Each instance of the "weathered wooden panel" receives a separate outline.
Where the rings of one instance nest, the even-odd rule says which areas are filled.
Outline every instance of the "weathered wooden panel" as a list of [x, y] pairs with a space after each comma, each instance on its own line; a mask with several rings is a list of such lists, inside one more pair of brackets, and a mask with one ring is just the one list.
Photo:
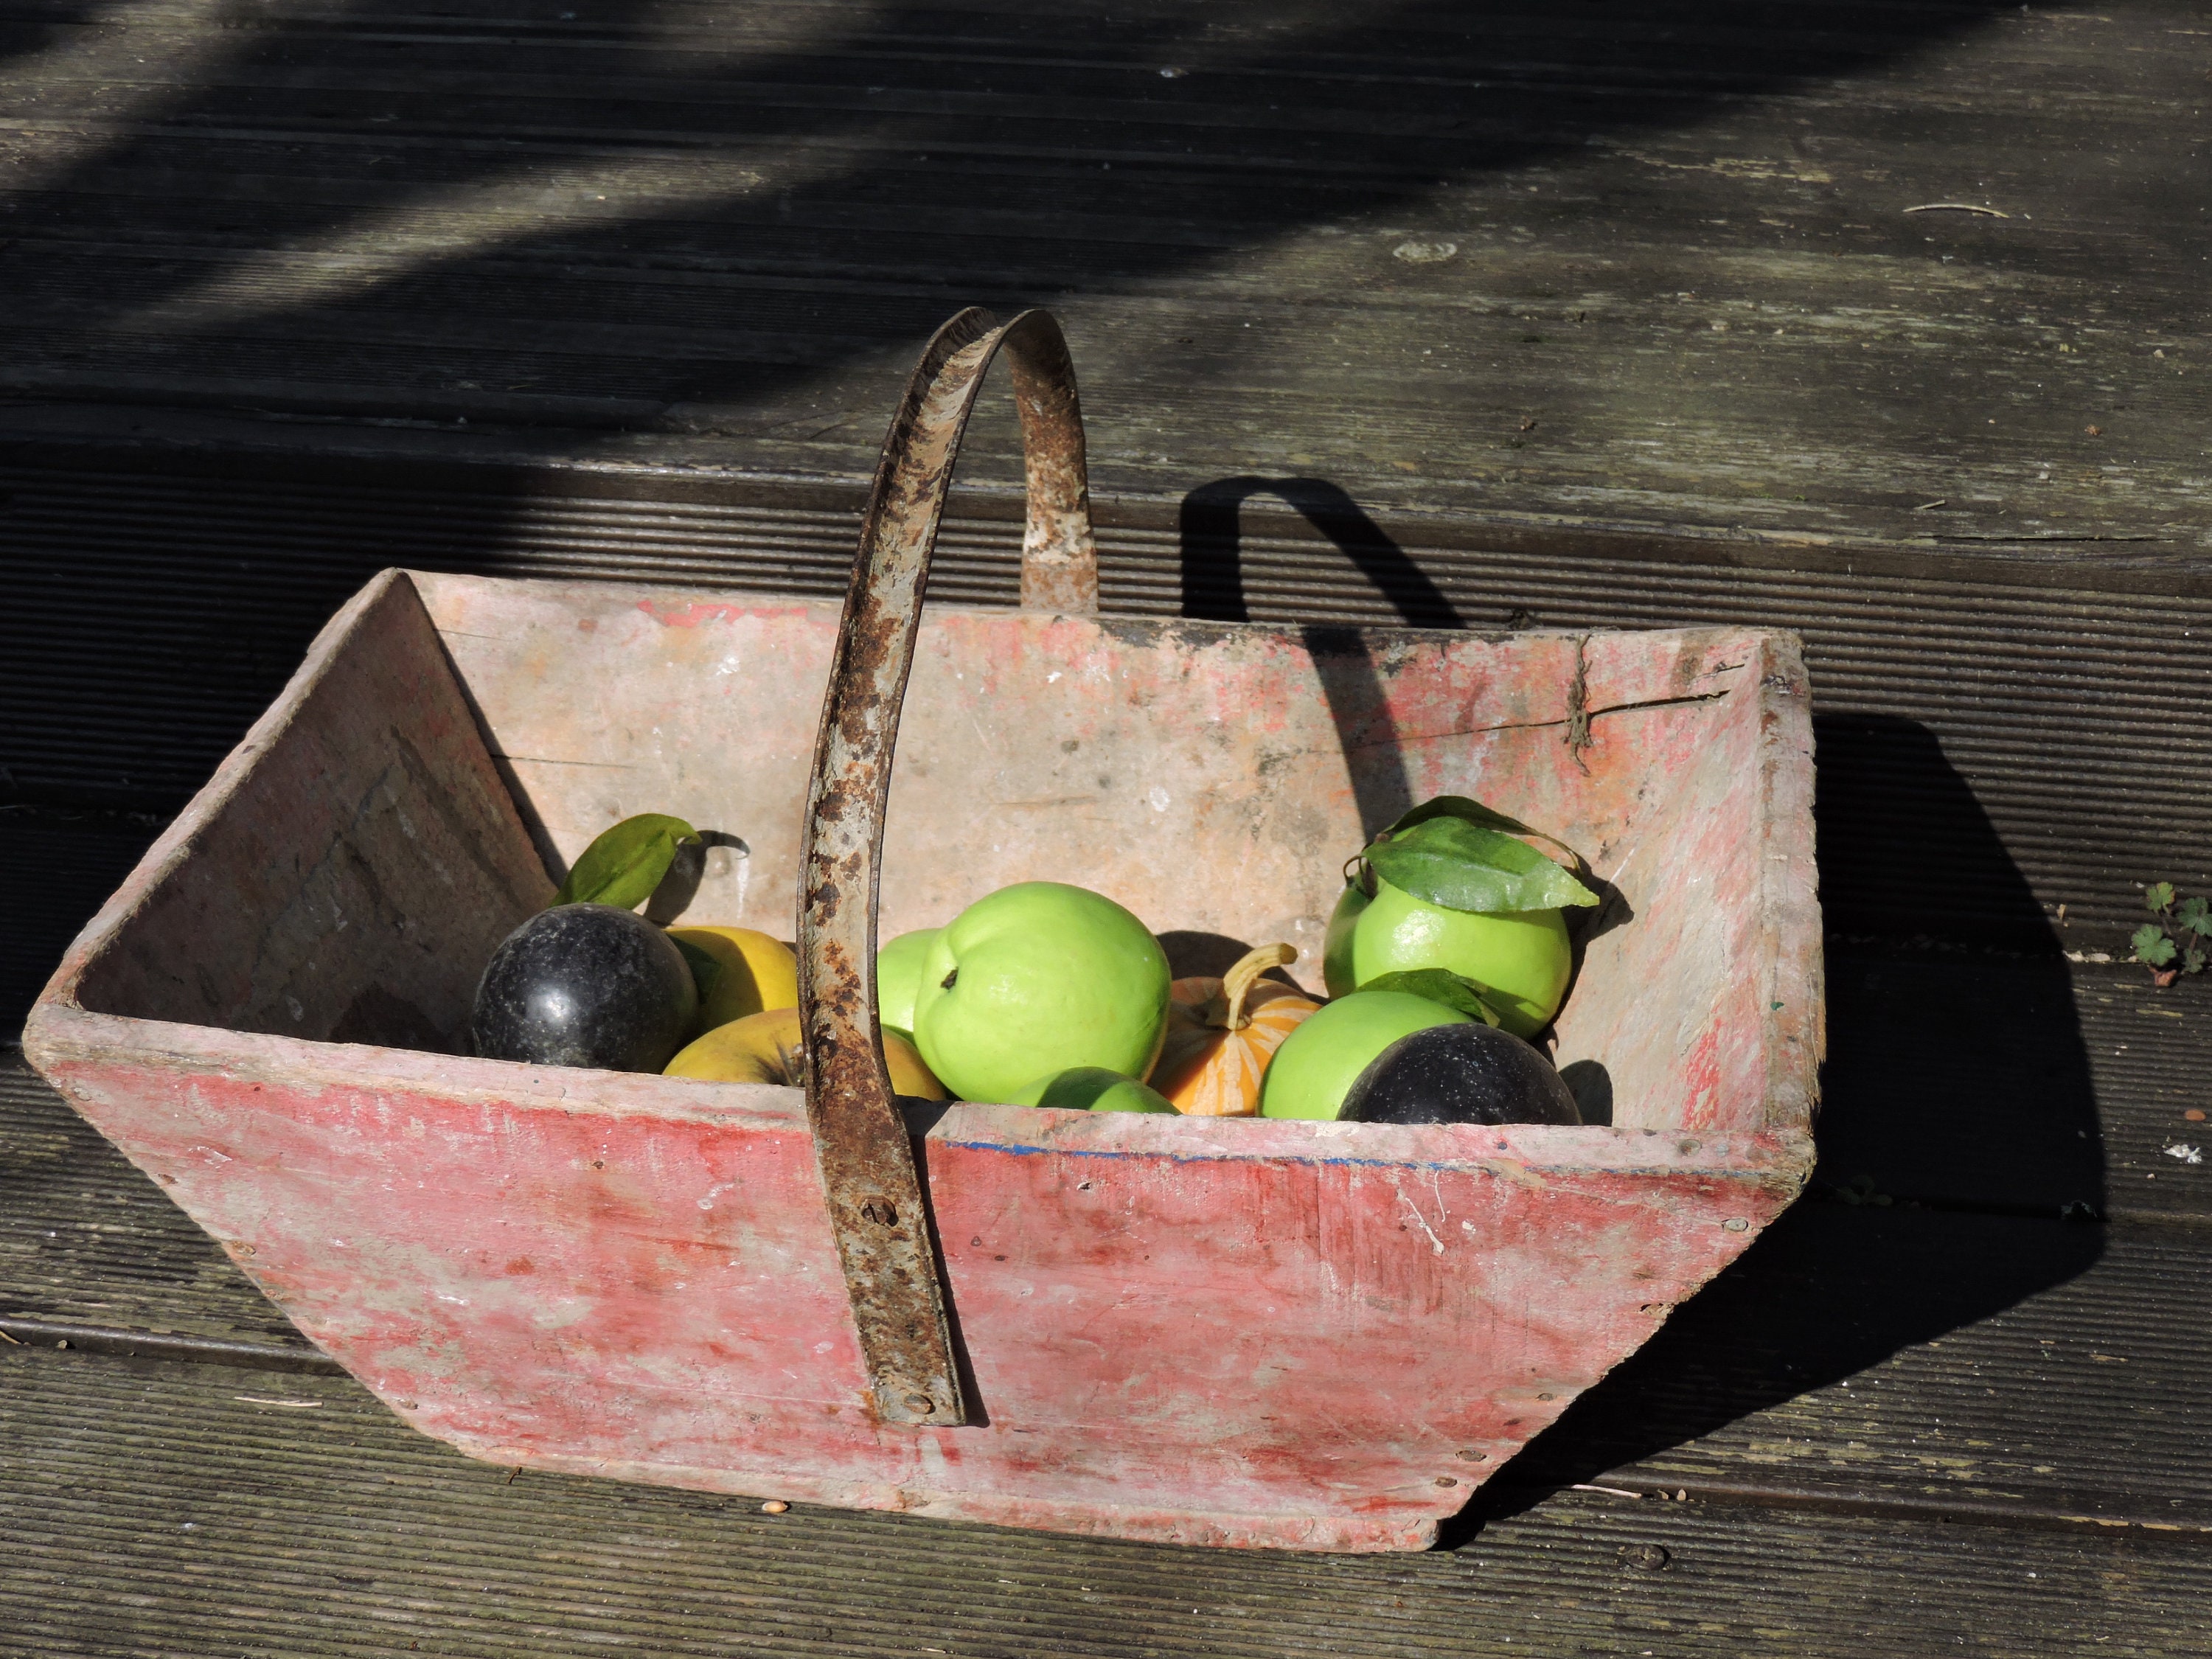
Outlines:
[[[1915, 1514], [2006, 1515], [2044, 1522], [2069, 1515], [2201, 1527], [2212, 1518], [2212, 1449], [2197, 1380], [2212, 1362], [2212, 1328], [2200, 1304], [2207, 1243], [2197, 1228], [2105, 1227], [1833, 1200], [1794, 1206], [1735, 1266], [1674, 1316], [1656, 1338], [1501, 1472], [1491, 1510], [1575, 1481]], [[0, 1328], [29, 1343], [58, 1340], [108, 1353], [174, 1352], [131, 1333], [167, 1332], [179, 1343], [220, 1340], [222, 1363], [296, 1369], [324, 1360], [191, 1223], [37, 1080], [21, 1074], [0, 1097]]]
[[[497, 1062], [392, 1060], [355, 1079], [295, 1070], [306, 1055], [228, 1056], [177, 1076], [73, 1064], [42, 1035], [40, 1047], [82, 1111], [128, 1144], [296, 1322], [417, 1425], [487, 1460], [1126, 1535], [1335, 1548], [1416, 1546], [1520, 1444], [1648, 1334], [1790, 1195], [1790, 1183], [1732, 1174], [1757, 1148], [1622, 1131], [1498, 1130], [1474, 1147], [1450, 1131], [1330, 1136], [1328, 1126], [1238, 1123], [1234, 1135], [1000, 1107], [951, 1108], [925, 1143], [931, 1197], [982, 1424], [965, 1429], [902, 1431], [871, 1422], [802, 1116], [786, 1091], [583, 1079], [550, 1072], [519, 1088]], [[1580, 1170], [1576, 1137], [1616, 1139], [1634, 1176]]]
[[[1073, 878], [1125, 903], [1152, 927], [1298, 946], [1294, 971], [1313, 983], [1344, 860], [1414, 802], [1448, 792], [1484, 798], [1562, 836], [1620, 889], [1633, 921], [1592, 938], [1579, 987], [1560, 1020], [1560, 1061], [1595, 1059], [1613, 1074], [1617, 1124], [1694, 1131], [1743, 1126], [1741, 1103], [1770, 1091], [1753, 1073], [1803, 1073], [1787, 1045], [1818, 1037], [1793, 1027], [1774, 1055], [1755, 1054], [1734, 1036], [1817, 1013], [1818, 990], [1794, 962], [1765, 968], [1765, 917], [1800, 913], [1811, 899], [1785, 826], [1802, 811], [1808, 757], [1779, 733], [1804, 726], [1802, 672], [1789, 644], [1725, 633], [1514, 635], [1320, 633], [935, 611], [919, 644], [891, 792], [881, 896], [881, 936], [938, 925], [1008, 881]], [[422, 577], [422, 592], [551, 863], [574, 856], [601, 829], [635, 811], [668, 811], [744, 838], [750, 855], [713, 858], [691, 915], [782, 933], [796, 909], [800, 812], [836, 612], [746, 598]], [[1578, 679], [1592, 741], [1578, 750], [1565, 742]], [[1771, 835], [1783, 860], [1762, 869], [1749, 841]], [[1752, 699], [1785, 704], [1771, 729], [1750, 714]]]
[[253, 1651], [313, 1655], [416, 1650], [469, 1659], [512, 1655], [915, 1655], [1024, 1659], [1042, 1652], [1097, 1659], [1536, 1655], [1829, 1656], [1974, 1650], [2075, 1656], [2196, 1654], [2212, 1645], [2201, 1542], [2099, 1529], [2015, 1529], [1567, 1494], [1533, 1513], [1493, 1522], [1454, 1553], [1373, 1559], [1175, 1550], [811, 1509], [766, 1516], [753, 1502], [483, 1468], [410, 1434], [349, 1382], [177, 1366], [139, 1366], [0, 1348], [0, 1489], [14, 1518], [0, 1606], [12, 1651], [93, 1656]]
[[329, 444], [333, 417], [392, 454], [421, 422], [448, 445], [501, 425], [502, 453], [861, 478], [911, 352], [954, 301], [1054, 305], [1094, 385], [1099, 488], [1162, 500], [1244, 471], [1328, 479], [1374, 505], [1970, 545], [1983, 538], [2196, 554], [2207, 516], [2195, 434], [2208, 346], [2194, 307], [2208, 233], [2181, 181], [2193, 176], [2203, 6], [2139, 0], [2108, 9], [1807, 3], [1778, 14], [1661, 4], [1625, 17], [1516, 3], [1468, 17], [1406, 3], [1336, 14], [1251, 3], [1120, 13], [825, 6], [765, 11], [492, 5], [464, 24], [390, 6], [258, 8], [251, 27], [217, 28], [188, 5], [151, 3], [90, 20], [54, 3], [12, 6], [10, 286], [8, 386], [33, 403], [0, 424], [40, 431], [58, 400], [256, 410], [293, 450]]

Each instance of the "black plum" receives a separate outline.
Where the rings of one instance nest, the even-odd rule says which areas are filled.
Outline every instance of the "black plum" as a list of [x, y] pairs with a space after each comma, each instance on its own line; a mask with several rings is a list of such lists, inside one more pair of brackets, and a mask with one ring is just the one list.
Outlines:
[[1346, 1095], [1340, 1116], [1346, 1120], [1405, 1124], [1466, 1123], [1491, 1125], [1521, 1122], [1573, 1125], [1581, 1121], [1575, 1098], [1548, 1060], [1530, 1045], [1503, 1030], [1479, 1024], [1441, 1025], [1413, 1032], [1386, 1048], [1359, 1076]]
[[634, 912], [580, 902], [551, 908], [526, 921], [496, 947], [479, 983], [471, 1030], [476, 1053], [486, 1058], [638, 1072], [659, 1072], [684, 1043], [696, 1017], [697, 991], [689, 964], [662, 930]]

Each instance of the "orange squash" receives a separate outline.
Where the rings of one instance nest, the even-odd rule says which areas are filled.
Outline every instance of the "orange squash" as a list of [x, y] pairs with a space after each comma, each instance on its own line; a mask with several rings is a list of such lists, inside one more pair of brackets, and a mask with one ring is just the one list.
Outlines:
[[1291, 986], [1259, 979], [1265, 970], [1296, 959], [1294, 946], [1280, 944], [1259, 947], [1246, 955], [1221, 978], [1192, 977], [1173, 981], [1162, 1052], [1149, 1083], [1185, 1115], [1238, 1116], [1257, 1115], [1263, 1073], [1283, 1042], [1320, 1005]]

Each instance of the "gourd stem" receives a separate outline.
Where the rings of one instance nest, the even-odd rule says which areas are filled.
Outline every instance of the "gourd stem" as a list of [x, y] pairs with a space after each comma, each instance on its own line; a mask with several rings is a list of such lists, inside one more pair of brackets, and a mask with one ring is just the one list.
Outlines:
[[1224, 976], [1221, 993], [1223, 1017], [1216, 1023], [1219, 1028], [1233, 1031], [1244, 1029], [1252, 1022], [1243, 1012], [1243, 1004], [1252, 986], [1267, 969], [1285, 965], [1297, 959], [1297, 949], [1285, 942], [1255, 947], [1231, 968]]

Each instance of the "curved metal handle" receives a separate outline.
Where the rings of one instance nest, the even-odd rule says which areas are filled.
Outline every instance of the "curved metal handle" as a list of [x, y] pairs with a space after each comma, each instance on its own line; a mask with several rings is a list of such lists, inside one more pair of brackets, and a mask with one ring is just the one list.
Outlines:
[[881, 1053], [874, 977], [877, 885], [896, 735], [920, 619], [921, 598], [960, 441], [987, 368], [1002, 347], [1010, 354], [1022, 423], [1027, 488], [1022, 607], [1095, 613], [1097, 591], [1079, 404], [1061, 331], [1047, 312], [1029, 310], [1001, 326], [988, 312], [969, 308], [950, 320], [927, 347], [890, 430], [872, 491], [825, 698], [807, 810], [799, 929], [799, 998], [808, 1060], [807, 1107], [823, 1184], [878, 1417], [889, 1423], [962, 1425], [969, 1415], [954, 1358], [940, 1268], [911, 1146]]

